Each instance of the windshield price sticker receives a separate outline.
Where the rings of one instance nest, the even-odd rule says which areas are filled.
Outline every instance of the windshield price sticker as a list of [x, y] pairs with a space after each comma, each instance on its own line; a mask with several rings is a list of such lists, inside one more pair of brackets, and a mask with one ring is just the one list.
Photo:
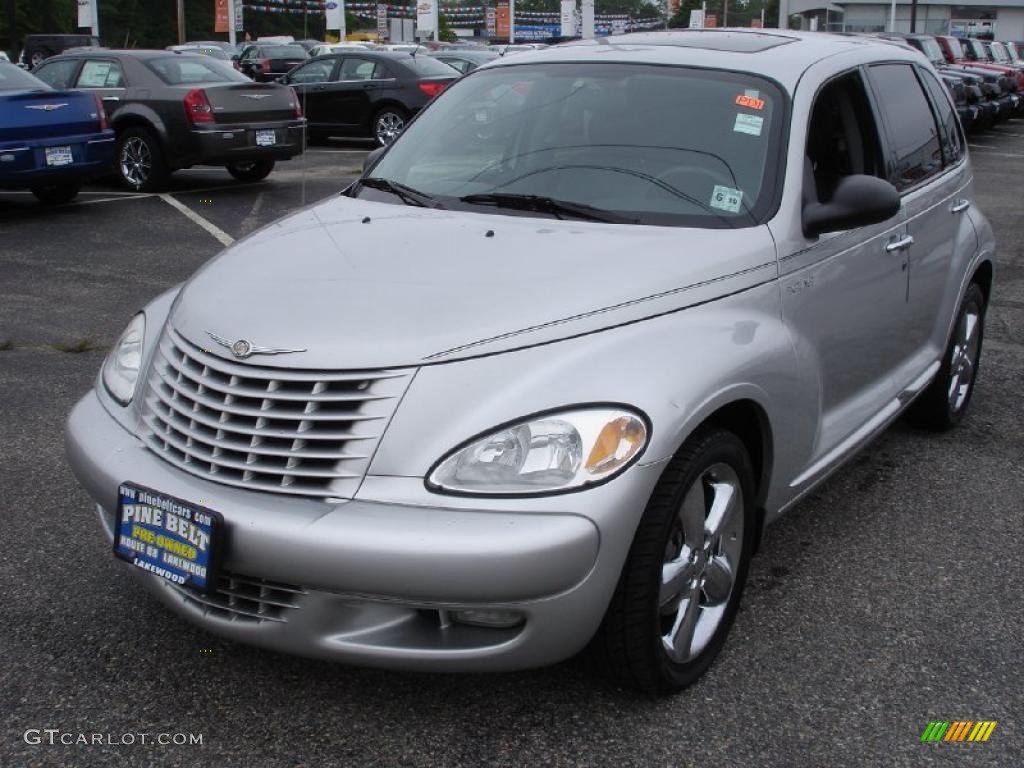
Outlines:
[[742, 190], [716, 185], [714, 188], [710, 202], [710, 206], [714, 208], [734, 213], [739, 212], [741, 207], [743, 194]]
[[759, 116], [742, 113], [737, 113], [734, 126], [734, 132], [748, 134], [754, 136], [760, 136], [762, 132], [764, 118]]
[[765, 106], [765, 101], [762, 99], [744, 94], [741, 94], [736, 97], [735, 103], [740, 106], [750, 108], [756, 110], [763, 110]]

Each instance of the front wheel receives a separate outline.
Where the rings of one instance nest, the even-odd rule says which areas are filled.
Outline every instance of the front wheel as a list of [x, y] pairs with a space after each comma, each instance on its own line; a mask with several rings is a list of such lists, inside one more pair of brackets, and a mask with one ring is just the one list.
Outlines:
[[275, 160], [266, 160], [246, 161], [238, 162], [227, 165], [228, 172], [236, 179], [240, 181], [250, 183], [260, 181], [266, 178], [273, 170], [275, 166]]
[[908, 412], [910, 421], [920, 426], [938, 430], [946, 430], [955, 427], [963, 418], [974, 390], [982, 347], [986, 304], [983, 292], [976, 283], [971, 283], [961, 303], [953, 330], [938, 371], [929, 386], [912, 405]]
[[705, 428], [690, 438], [667, 466], [643, 514], [616, 589], [602, 624], [587, 650], [595, 667], [622, 684], [651, 692], [673, 693], [695, 682], [711, 664], [721, 649], [738, 609], [755, 540], [754, 471], [743, 442], [733, 433], [717, 428]]
[[373, 135], [379, 146], [388, 146], [395, 140], [405, 127], [408, 117], [404, 111], [396, 107], [386, 107], [376, 114], [373, 120]]
[[79, 193], [81, 186], [78, 182], [69, 182], [65, 183], [32, 187], [31, 191], [36, 198], [41, 202], [48, 205], [55, 205], [67, 203], [73, 200]]

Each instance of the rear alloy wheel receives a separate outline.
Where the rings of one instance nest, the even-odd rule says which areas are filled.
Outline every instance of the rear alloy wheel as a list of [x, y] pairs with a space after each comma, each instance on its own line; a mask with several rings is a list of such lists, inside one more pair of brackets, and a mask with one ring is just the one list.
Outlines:
[[163, 153], [158, 141], [148, 130], [140, 127], [130, 127], [120, 134], [118, 142], [117, 169], [122, 184], [133, 191], [142, 192], [153, 192], [162, 190], [165, 186], [169, 172], [163, 157]]
[[237, 180], [250, 183], [260, 181], [266, 178], [273, 170], [275, 166], [275, 161], [271, 159], [262, 159], [264, 160], [246, 161], [242, 161], [230, 164], [226, 167], [229, 173]]
[[407, 113], [397, 108], [389, 107], [382, 110], [375, 115], [373, 122], [374, 137], [380, 146], [388, 146], [397, 138], [404, 128], [407, 121]]
[[643, 515], [606, 616], [587, 651], [595, 667], [621, 684], [652, 692], [675, 692], [695, 682], [713, 662], [723, 645], [739, 605], [754, 544], [754, 472], [743, 442], [732, 433], [715, 427], [700, 430], [686, 442], [666, 468]]
[[79, 193], [81, 186], [78, 182], [68, 182], [66, 183], [31, 187], [31, 191], [36, 198], [41, 202], [48, 205], [55, 205], [68, 203], [74, 199]]
[[972, 396], [977, 375], [982, 347], [986, 304], [983, 292], [977, 284], [971, 284], [962, 300], [954, 327], [938, 372], [928, 387], [912, 405], [908, 412], [908, 419], [919, 426], [939, 430], [946, 430], [956, 426], [962, 419]]
[[46, 55], [41, 51], [35, 51], [31, 54], [30, 61], [30, 67], [34, 69], [35, 67], [39, 66], [42, 62], [46, 60]]

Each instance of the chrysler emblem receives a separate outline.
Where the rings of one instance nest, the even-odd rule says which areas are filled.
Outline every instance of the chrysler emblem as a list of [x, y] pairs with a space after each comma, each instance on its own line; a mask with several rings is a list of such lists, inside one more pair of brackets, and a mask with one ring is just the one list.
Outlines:
[[210, 331], [205, 331], [213, 340], [230, 351], [235, 358], [245, 359], [255, 354], [275, 355], [302, 352], [306, 352], [307, 348], [282, 348], [258, 346], [246, 339], [239, 339], [233, 342]]
[[246, 98], [258, 100], [268, 98], [270, 94], [242, 94]]
[[49, 104], [29, 105], [25, 107], [28, 109], [50, 112], [65, 107], [69, 104], [66, 103], [55, 103]]

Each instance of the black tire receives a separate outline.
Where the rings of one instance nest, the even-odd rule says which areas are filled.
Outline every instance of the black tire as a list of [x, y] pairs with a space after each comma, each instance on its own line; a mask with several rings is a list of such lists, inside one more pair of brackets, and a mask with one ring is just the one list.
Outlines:
[[404, 128], [409, 119], [408, 113], [402, 108], [395, 106], [386, 106], [374, 114], [371, 124], [371, 133], [378, 146], [389, 146]]
[[160, 142], [152, 132], [140, 126], [131, 126], [118, 134], [116, 169], [119, 180], [125, 188], [138, 192], [158, 192], [166, 188], [170, 172]]
[[983, 341], [986, 304], [983, 292], [976, 283], [972, 283], [967, 290], [959, 308], [951, 337], [948, 342], [939, 369], [931, 383], [912, 405], [908, 411], [908, 419], [918, 426], [939, 431], [949, 430], [958, 425], [963, 418], [972, 397], [979, 367]]
[[[642, 517], [617, 586], [601, 626], [585, 652], [591, 668], [628, 687], [654, 693], [672, 693], [691, 685], [706, 671], [721, 650], [738, 609], [756, 539], [755, 491], [754, 470], [743, 442], [732, 433], [715, 427], [700, 429], [681, 448], [663, 472]], [[701, 528], [705, 552], [696, 554], [686, 546], [687, 534], [681, 521], [684, 500], [692, 499], [713, 509], [720, 484], [707, 482], [719, 474], [728, 474], [722, 467], [731, 470], [730, 487], [738, 488], [742, 496], [725, 520], [722, 544], [708, 543], [707, 528]], [[687, 586], [680, 588], [698, 608], [697, 628], [708, 610], [703, 644], [699, 639], [685, 645], [687, 657], [674, 659], [662, 639], [672, 637], [674, 626], [685, 626], [683, 598], [675, 607], [661, 595], [663, 575], [674, 566]], [[714, 602], [706, 593], [713, 581], [710, 570], [700, 570], [708, 549], [730, 547], [736, 554], [731, 587], [724, 597], [720, 588]], [[697, 576], [682, 575], [681, 568], [687, 568]], [[737, 532], [737, 519], [742, 519], [742, 530]]]
[[65, 182], [65, 183], [32, 187], [31, 191], [36, 198], [44, 204], [51, 205], [65, 204], [73, 200], [79, 193], [82, 184], [75, 182]]
[[229, 173], [236, 179], [242, 182], [251, 183], [260, 181], [266, 178], [273, 170], [276, 162], [272, 159], [262, 159], [251, 161], [242, 161], [230, 164], [226, 167]]

